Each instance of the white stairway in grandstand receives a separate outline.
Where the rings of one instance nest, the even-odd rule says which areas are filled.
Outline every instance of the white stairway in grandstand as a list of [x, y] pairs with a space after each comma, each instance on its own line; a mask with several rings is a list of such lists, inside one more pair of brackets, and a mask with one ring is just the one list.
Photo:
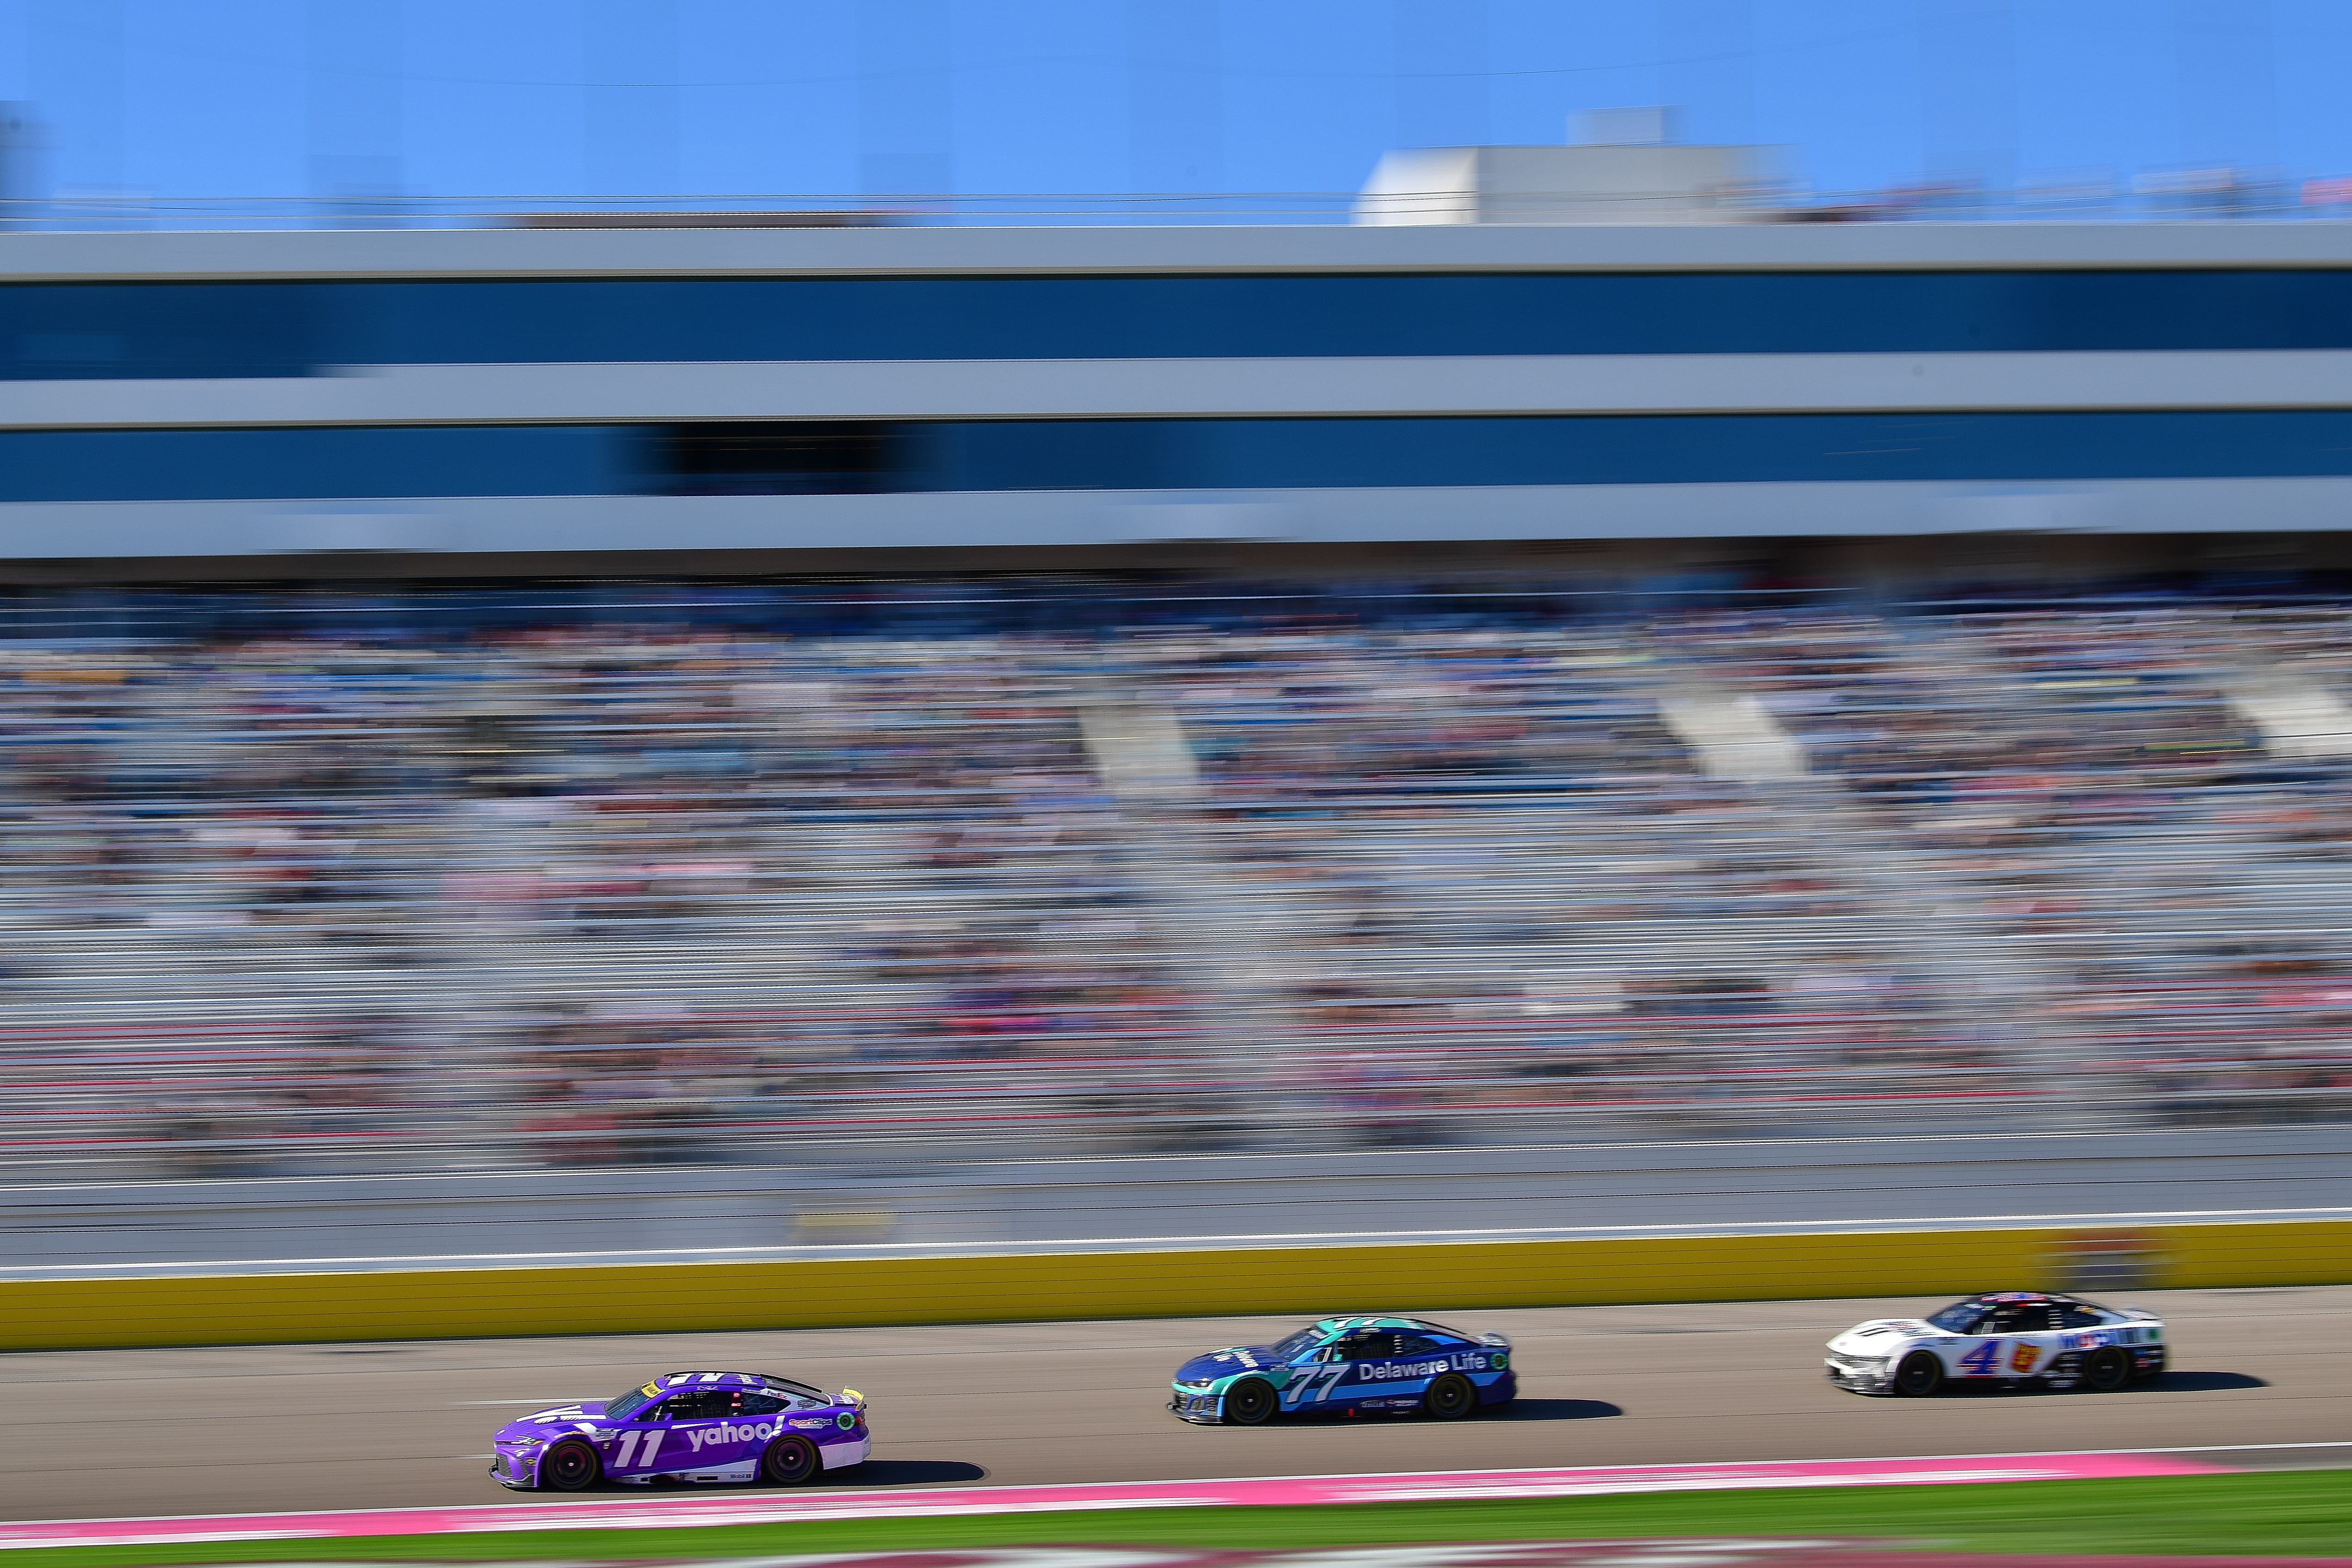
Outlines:
[[1711, 777], [1755, 781], [1803, 777], [1809, 771], [1803, 745], [1781, 725], [1755, 694], [1715, 686], [1678, 686], [1663, 692], [1657, 700], [1663, 722], [1690, 749], [1702, 772]]
[[1204, 1021], [1231, 1083], [1243, 1089], [1255, 1119], [1291, 1128], [1284, 1142], [1293, 1147], [1310, 1119], [1286, 1113], [1279, 1102], [1291, 1029], [1285, 999], [1292, 980], [1281, 916], [1226, 859], [1192, 809], [1204, 796], [1196, 758], [1178, 714], [1150, 691], [1105, 686], [1083, 700], [1077, 712], [1089, 760], [1123, 818], [1126, 867], [1139, 890], [1150, 900], [1170, 961], [1215, 1008]]
[[2014, 1004], [2048, 994], [2050, 978], [2038, 965], [1998, 953], [1980, 900], [1939, 877], [1857, 803], [1836, 771], [1813, 771], [1804, 742], [1776, 718], [1765, 694], [1717, 679], [1705, 662], [1686, 662], [1657, 698], [1662, 720], [1690, 749], [1702, 773], [1750, 784], [1758, 808], [1788, 842], [1849, 887], [1885, 921], [1885, 942], [1930, 988], [1932, 1009], [1956, 1035], [1981, 1035], [1997, 1054], [2026, 1057], [2044, 1070], [2066, 1071], [2070, 1058], [2042, 1022], [2042, 1009]]
[[2254, 669], [2222, 683], [2221, 692], [2232, 710], [2262, 731], [2267, 750], [2283, 760], [2314, 760], [2352, 755], [2352, 707], [2315, 678], [2271, 667]]

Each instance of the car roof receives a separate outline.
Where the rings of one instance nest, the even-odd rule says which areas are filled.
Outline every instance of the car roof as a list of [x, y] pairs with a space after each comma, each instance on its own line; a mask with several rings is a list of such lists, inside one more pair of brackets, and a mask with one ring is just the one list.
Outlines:
[[1373, 1315], [1370, 1316], [1333, 1317], [1318, 1321], [1312, 1327], [1328, 1333], [1363, 1329], [1409, 1330], [1439, 1333], [1465, 1339], [1475, 1337], [1462, 1331], [1423, 1320], [1394, 1315]]
[[690, 1387], [739, 1388], [772, 1388], [820, 1398], [829, 1397], [820, 1389], [802, 1382], [775, 1374], [726, 1372], [680, 1372], [666, 1374], [655, 1381], [663, 1392]]
[[2079, 1298], [2062, 1293], [2033, 1291], [1985, 1292], [1969, 1300], [1985, 1304], [2082, 1304]]

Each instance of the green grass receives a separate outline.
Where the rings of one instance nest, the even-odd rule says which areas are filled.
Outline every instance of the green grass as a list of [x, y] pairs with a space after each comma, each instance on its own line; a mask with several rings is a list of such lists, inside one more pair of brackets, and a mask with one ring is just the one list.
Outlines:
[[2302, 1470], [2170, 1478], [1989, 1484], [1786, 1489], [1553, 1500], [1196, 1509], [782, 1523], [773, 1525], [206, 1543], [165, 1547], [43, 1549], [7, 1552], [5, 1568], [301, 1561], [500, 1561], [673, 1558], [1069, 1543], [1273, 1549], [1459, 1540], [1519, 1540], [1738, 1534], [1882, 1539], [1979, 1552], [2352, 1556], [2352, 1470]]

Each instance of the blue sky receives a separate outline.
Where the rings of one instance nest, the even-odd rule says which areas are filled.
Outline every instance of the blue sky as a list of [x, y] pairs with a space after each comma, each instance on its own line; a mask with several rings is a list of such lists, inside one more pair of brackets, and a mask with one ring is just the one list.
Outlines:
[[1354, 190], [1388, 146], [1559, 140], [1579, 108], [1679, 104], [1685, 138], [1779, 143], [1793, 174], [1832, 191], [1972, 170], [2008, 178], [2222, 163], [2352, 174], [2351, 0], [0, 0], [0, 97], [29, 102], [45, 141], [31, 174], [40, 189], [235, 196], [391, 190], [437, 195], [753, 193]]

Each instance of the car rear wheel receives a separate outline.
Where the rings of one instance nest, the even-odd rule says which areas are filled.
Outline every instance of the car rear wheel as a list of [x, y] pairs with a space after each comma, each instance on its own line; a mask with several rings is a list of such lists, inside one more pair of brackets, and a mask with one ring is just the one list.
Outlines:
[[814, 1445], [803, 1436], [788, 1435], [774, 1439], [763, 1453], [761, 1468], [761, 1479], [772, 1485], [792, 1486], [806, 1484], [821, 1471], [821, 1460]]
[[540, 1484], [544, 1488], [571, 1491], [584, 1489], [592, 1486], [600, 1479], [602, 1468], [600, 1457], [590, 1444], [577, 1439], [558, 1443], [542, 1457], [539, 1471]]
[[1475, 1386], [1460, 1374], [1448, 1373], [1433, 1380], [1423, 1397], [1423, 1410], [1434, 1420], [1460, 1420], [1474, 1415], [1479, 1406]]
[[1930, 1351], [1915, 1351], [1904, 1358], [1897, 1367], [1893, 1381], [1893, 1391], [1899, 1395], [1908, 1397], [1926, 1397], [1937, 1393], [1945, 1380], [1945, 1372], [1940, 1360]]
[[2114, 1392], [2124, 1388], [2130, 1380], [2133, 1371], [2131, 1359], [2121, 1350], [2109, 1345], [2093, 1352], [2085, 1362], [2083, 1376], [2083, 1387], [2089, 1392]]
[[1272, 1385], [1261, 1379], [1252, 1378], [1240, 1381], [1228, 1389], [1223, 1401], [1223, 1416], [1228, 1423], [1242, 1425], [1260, 1425], [1271, 1420], [1279, 1409], [1279, 1399]]

